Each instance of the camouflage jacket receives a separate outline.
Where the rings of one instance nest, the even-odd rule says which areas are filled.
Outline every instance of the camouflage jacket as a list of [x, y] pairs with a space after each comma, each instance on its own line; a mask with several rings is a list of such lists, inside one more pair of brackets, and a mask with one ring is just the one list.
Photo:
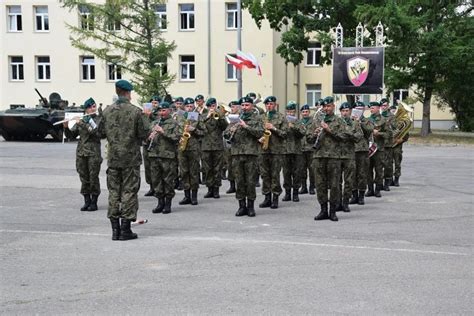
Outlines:
[[389, 111], [386, 111], [381, 113], [382, 117], [384, 117], [387, 123], [386, 126], [387, 136], [385, 139], [384, 147], [389, 147], [391, 148], [393, 144], [393, 134], [394, 132], [397, 128], [394, 114]]
[[[309, 152], [314, 150], [312, 146], [313, 146], [313, 144], [308, 142], [305, 136], [301, 140], [301, 150], [304, 152]], [[307, 129], [312, 123], [313, 122], [313, 118], [311, 117], [307, 117], [309, 118], [303, 118], [299, 121], [302, 125], [304, 129], [304, 133], [306, 136]]]
[[305, 135], [305, 128], [303, 124], [298, 121], [293, 123], [288, 123], [288, 131], [286, 136], [285, 141], [286, 154], [302, 154], [301, 145], [303, 139]]
[[263, 130], [264, 132], [263, 124], [261, 120], [259, 115], [253, 112], [241, 114], [241, 118], [247, 125], [246, 127], [238, 126], [234, 133], [230, 130], [232, 126], [230, 124], [224, 132], [224, 138], [231, 142], [231, 156], [240, 155], [249, 155], [258, 156], [260, 151], [260, 144], [258, 141], [259, 138], [263, 136]]
[[377, 150], [380, 152], [384, 151], [385, 140], [389, 135], [389, 134], [386, 129], [387, 124], [385, 118], [381, 116], [382, 115], [378, 113], [376, 114], [372, 114], [369, 118], [369, 119], [374, 125], [374, 130], [378, 130], [379, 134], [378, 135], [373, 137], [377, 145]]
[[363, 137], [360, 138], [355, 144], [355, 152], [368, 152], [369, 146], [369, 140], [372, 134], [374, 128], [374, 124], [369, 120], [365, 118], [362, 116], [360, 120], [361, 121], [354, 121], [356, 128], [360, 128], [363, 133]]
[[329, 116], [327, 114], [324, 118], [320, 117], [314, 120], [307, 130], [306, 138], [309, 143], [314, 144], [318, 138], [316, 134], [314, 133], [317, 128], [321, 127], [321, 118], [329, 125], [330, 132], [322, 131], [319, 137], [319, 144], [318, 149], [314, 149], [313, 158], [335, 158], [339, 159], [341, 156], [341, 143], [349, 137], [349, 133], [347, 131], [347, 125], [341, 118], [334, 115]]
[[227, 120], [223, 117], [219, 117], [219, 119], [214, 119], [211, 115], [203, 120], [204, 130], [205, 132], [203, 137], [201, 140], [201, 151], [209, 151], [224, 150], [224, 145], [222, 135], [224, 130], [227, 128], [228, 124]]
[[102, 118], [99, 125], [99, 135], [103, 138], [107, 138], [108, 143], [107, 148], [107, 152], [108, 166], [112, 168], [126, 168], [140, 165], [142, 160], [140, 149], [142, 142], [148, 134], [149, 126], [148, 119], [139, 108], [133, 105], [126, 98], [119, 98], [114, 104], [110, 105], [103, 111]]
[[156, 134], [152, 141], [149, 152], [149, 157], [158, 158], [177, 158], [177, 145], [180, 138], [179, 127], [178, 123], [170, 117], [169, 118], [156, 120], [152, 123], [152, 127], [158, 125], [162, 127], [164, 132]]
[[343, 120], [346, 125], [348, 135], [347, 139], [343, 140], [341, 144], [341, 159], [350, 159], [354, 158], [355, 154], [355, 143], [363, 138], [363, 132], [360, 126], [355, 123], [357, 122], [350, 118], [343, 118]]
[[186, 116], [178, 116], [177, 121], [179, 125], [179, 130], [180, 138], [183, 134], [185, 125], [188, 124], [193, 127], [195, 127], [193, 131], [189, 132], [191, 136], [188, 141], [185, 151], [200, 151], [200, 146], [201, 139], [204, 134], [204, 126], [202, 120], [194, 121], [190, 121], [192, 120], [187, 121]]
[[285, 147], [285, 137], [287, 136], [288, 128], [288, 123], [285, 116], [277, 111], [271, 115], [268, 113], [262, 115], [261, 118], [264, 123], [268, 122], [274, 125], [274, 129], [270, 131], [271, 133], [268, 149], [266, 150], [261, 150], [261, 154], [283, 154], [286, 152]]
[[[88, 121], [83, 119], [78, 123], [76, 123], [70, 130], [65, 128], [65, 134], [67, 138], [74, 139], [78, 136], [80, 136], [77, 146], [76, 151], [76, 156], [92, 156], [101, 157], [101, 151], [100, 136], [98, 132], [98, 127], [100, 123], [101, 117], [96, 115], [92, 115]], [[93, 119], [93, 123], [89, 121]], [[93, 127], [95, 123], [95, 128]]]

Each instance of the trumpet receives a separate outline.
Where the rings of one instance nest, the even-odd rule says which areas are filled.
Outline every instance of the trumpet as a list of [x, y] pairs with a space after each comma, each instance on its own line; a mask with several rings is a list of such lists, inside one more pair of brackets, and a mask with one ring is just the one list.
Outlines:
[[191, 135], [188, 131], [187, 133], [186, 130], [187, 128], [190, 124], [189, 120], [186, 120], [185, 123], [183, 131], [183, 133], [180, 139], [178, 148], [181, 152], [185, 151], [186, 148]]
[[218, 120], [220, 117], [218, 113], [214, 112], [213, 111], [210, 115], [214, 120]]

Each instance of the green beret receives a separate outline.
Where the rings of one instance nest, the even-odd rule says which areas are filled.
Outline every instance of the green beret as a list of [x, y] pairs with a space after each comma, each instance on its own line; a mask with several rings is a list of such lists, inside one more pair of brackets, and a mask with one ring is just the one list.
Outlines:
[[245, 96], [255, 99], [256, 98], [256, 94], [254, 92], [250, 92]]
[[94, 105], [95, 104], [96, 104], [95, 100], [92, 98], [88, 98], [90, 99], [87, 99], [84, 103], [82, 107], [85, 109], [86, 109]]
[[306, 110], [310, 110], [310, 108], [308, 104], [304, 104], [301, 108], [300, 111]]
[[380, 101], [380, 105], [384, 105], [382, 104], [387, 103], [388, 105], [389, 101], [387, 98], [382, 98]]
[[376, 106], [379, 107], [380, 105], [380, 103], [376, 101], [373, 101], [369, 103], [369, 108]]
[[319, 99], [315, 104], [315, 106], [320, 105], [318, 106], [322, 106], [324, 102], [324, 99]]
[[230, 101], [228, 105], [230, 107], [234, 105], [240, 105], [239, 101], [237, 100], [232, 100], [234, 101]]
[[295, 110], [297, 107], [298, 106], [296, 102], [294, 101], [289, 101], [286, 107], [286, 110]]
[[171, 108], [171, 104], [165, 101], [165, 102], [160, 103], [160, 104], [159, 108], [162, 109], [169, 109]]
[[151, 102], [155, 101], [160, 102], [162, 101], [161, 97], [157, 96], [153, 96], [150, 100], [149, 102]]
[[213, 97], [209, 98], [206, 102], [206, 106], [208, 107], [217, 103], [217, 100], [214, 98]]
[[202, 100], [204, 100], [204, 96], [200, 94], [195, 97], [195, 101]]
[[354, 107], [361, 107], [365, 108], [365, 104], [361, 101], [357, 101], [354, 103]]
[[331, 96], [327, 96], [329, 97], [324, 98], [323, 104], [326, 105], [334, 103], [334, 98]]
[[119, 88], [126, 91], [131, 91], [133, 90], [133, 86], [132, 85], [129, 81], [125, 80], [120, 80], [116, 82], [115, 85], [116, 88]]
[[276, 100], [277, 100], [275, 96], [269, 96], [265, 98], [264, 103], [265, 104], [269, 103], [270, 102], [276, 102]]
[[183, 97], [177, 97], [174, 102], [177, 102], [184, 103], [184, 101]]
[[184, 105], [194, 104], [194, 99], [189, 97], [184, 100]]
[[351, 109], [352, 108], [350, 103], [348, 102], [344, 102], [340, 105], [339, 110], [347, 109]]
[[240, 98], [239, 103], [241, 106], [244, 103], [249, 103], [253, 104], [253, 100], [249, 97], [245, 96], [245, 97]]

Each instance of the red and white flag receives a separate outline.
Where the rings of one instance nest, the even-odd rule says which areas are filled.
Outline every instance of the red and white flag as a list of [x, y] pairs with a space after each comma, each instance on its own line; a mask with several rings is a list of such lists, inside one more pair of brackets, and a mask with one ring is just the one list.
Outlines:
[[262, 77], [262, 73], [261, 68], [258, 62], [258, 61], [254, 55], [250, 53], [245, 53], [239, 50], [238, 49], [236, 56], [236, 58], [229, 55], [226, 55], [227, 61], [236, 67], [236, 68], [240, 69], [244, 66], [250, 69], [256, 69], [258, 75]]
[[241, 60], [234, 57], [230, 55], [226, 55], [226, 57], [227, 61], [235, 67], [235, 68], [240, 69], [244, 66], [244, 62]]

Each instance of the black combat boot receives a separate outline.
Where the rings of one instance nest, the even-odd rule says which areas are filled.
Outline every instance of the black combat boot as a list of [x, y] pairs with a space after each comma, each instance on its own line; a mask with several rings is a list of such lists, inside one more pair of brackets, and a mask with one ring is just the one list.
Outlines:
[[171, 213], [171, 206], [172, 198], [168, 197], [165, 197], [165, 199], [164, 208], [162, 212], [163, 214], [167, 214]]
[[235, 216], [239, 216], [237, 217], [248, 215], [247, 206], [246, 208], [246, 203], [245, 199], [241, 199], [243, 200], [239, 200], [239, 208], [235, 215]]
[[144, 194], [144, 196], [154, 196], [155, 192], [151, 184], [150, 183], [150, 187], [149, 191]]
[[382, 190], [383, 186], [380, 184], [379, 186], [378, 183], [375, 187], [374, 196], [378, 198], [382, 197], [381, 193], [379, 192]]
[[191, 190], [191, 205], [198, 205], [197, 195], [198, 191], [197, 189], [195, 190]]
[[338, 221], [338, 217], [336, 215], [336, 206], [335, 204], [331, 204], [330, 206], [329, 215], [329, 219], [332, 221]]
[[271, 193], [267, 193], [269, 194], [265, 194], [265, 198], [263, 202], [260, 204], [259, 205], [260, 208], [265, 208], [270, 207], [272, 203], [271, 202]]
[[177, 187], [176, 189], [180, 191], [183, 190], [184, 190], [183, 181], [180, 179], [178, 179], [177, 182]]
[[291, 199], [291, 189], [287, 189], [289, 190], [285, 190], [285, 194], [282, 200], [283, 201], [290, 201]]
[[213, 187], [212, 189], [212, 187], [208, 187], [208, 191], [204, 196], [204, 198], [210, 198], [214, 197]]
[[214, 187], [213, 190], [213, 198], [215, 199], [219, 199], [220, 197], [219, 191], [219, 187]]
[[399, 184], [399, 177], [394, 177], [394, 181], [393, 182], [394, 184], [393, 185], [397, 187], [401, 186]]
[[120, 234], [120, 222], [118, 218], [110, 218], [111, 225], [112, 229], [112, 240], [119, 240]]
[[308, 194], [308, 191], [306, 182], [305, 180], [302, 184], [302, 186], [300, 190], [299, 189], [299, 194]]
[[310, 195], [314, 195], [316, 194], [315, 190], [315, 186], [314, 183], [310, 183], [309, 189], [309, 193]]
[[293, 194], [292, 198], [293, 202], [298, 202], [300, 201], [298, 193], [298, 190], [296, 189], [293, 190]]
[[186, 205], [191, 204], [191, 199], [190, 190], [184, 190], [184, 197], [179, 203], [179, 205]]
[[345, 198], [344, 197], [342, 204], [342, 208], [343, 212], [350, 212], [349, 203], [349, 199]]
[[390, 188], [389, 187], [391, 179], [389, 178], [388, 178], [384, 180], [383, 190], [386, 191], [390, 191]]
[[88, 211], [97, 211], [98, 209], [97, 203], [98, 199], [98, 195], [93, 195], [95, 194], [91, 195], [91, 202], [87, 210]]
[[328, 211], [328, 207], [327, 203], [322, 203], [324, 204], [320, 204], [321, 208], [321, 210], [319, 214], [313, 219], [316, 220], [316, 221], [329, 219]]
[[395, 184], [393, 176], [392, 178], [391, 176], [389, 186], [394, 186]]
[[165, 201], [164, 198], [158, 198], [158, 203], [156, 207], [152, 210], [152, 213], [161, 213], [163, 210], [165, 205]]
[[230, 186], [228, 190], [226, 192], [227, 194], [231, 194], [236, 192], [235, 181], [233, 180], [229, 180]]
[[365, 205], [364, 196], [365, 190], [359, 190], [358, 205]]
[[81, 208], [80, 210], [83, 211], [87, 211], [89, 206], [90, 206], [91, 202], [91, 198], [90, 194], [83, 194], [84, 198], [84, 204]]
[[254, 200], [247, 199], [247, 215], [250, 217], [255, 217], [256, 213], [255, 214], [254, 204]]
[[371, 186], [369, 183], [367, 193], [365, 195], [366, 197], [370, 197], [374, 196], [374, 187], [373, 183]]
[[273, 196], [270, 208], [275, 209], [279, 208], [278, 207], [279, 199], [279, 195], [277, 194], [273, 194]]
[[131, 221], [127, 219], [122, 218], [121, 223], [120, 229], [120, 233], [119, 240], [123, 240], [121, 241], [135, 239], [137, 238], [137, 234], [132, 232], [131, 227]]
[[349, 204], [357, 204], [358, 202], [358, 192], [357, 190], [353, 190], [352, 193], [352, 197], [349, 202]]

